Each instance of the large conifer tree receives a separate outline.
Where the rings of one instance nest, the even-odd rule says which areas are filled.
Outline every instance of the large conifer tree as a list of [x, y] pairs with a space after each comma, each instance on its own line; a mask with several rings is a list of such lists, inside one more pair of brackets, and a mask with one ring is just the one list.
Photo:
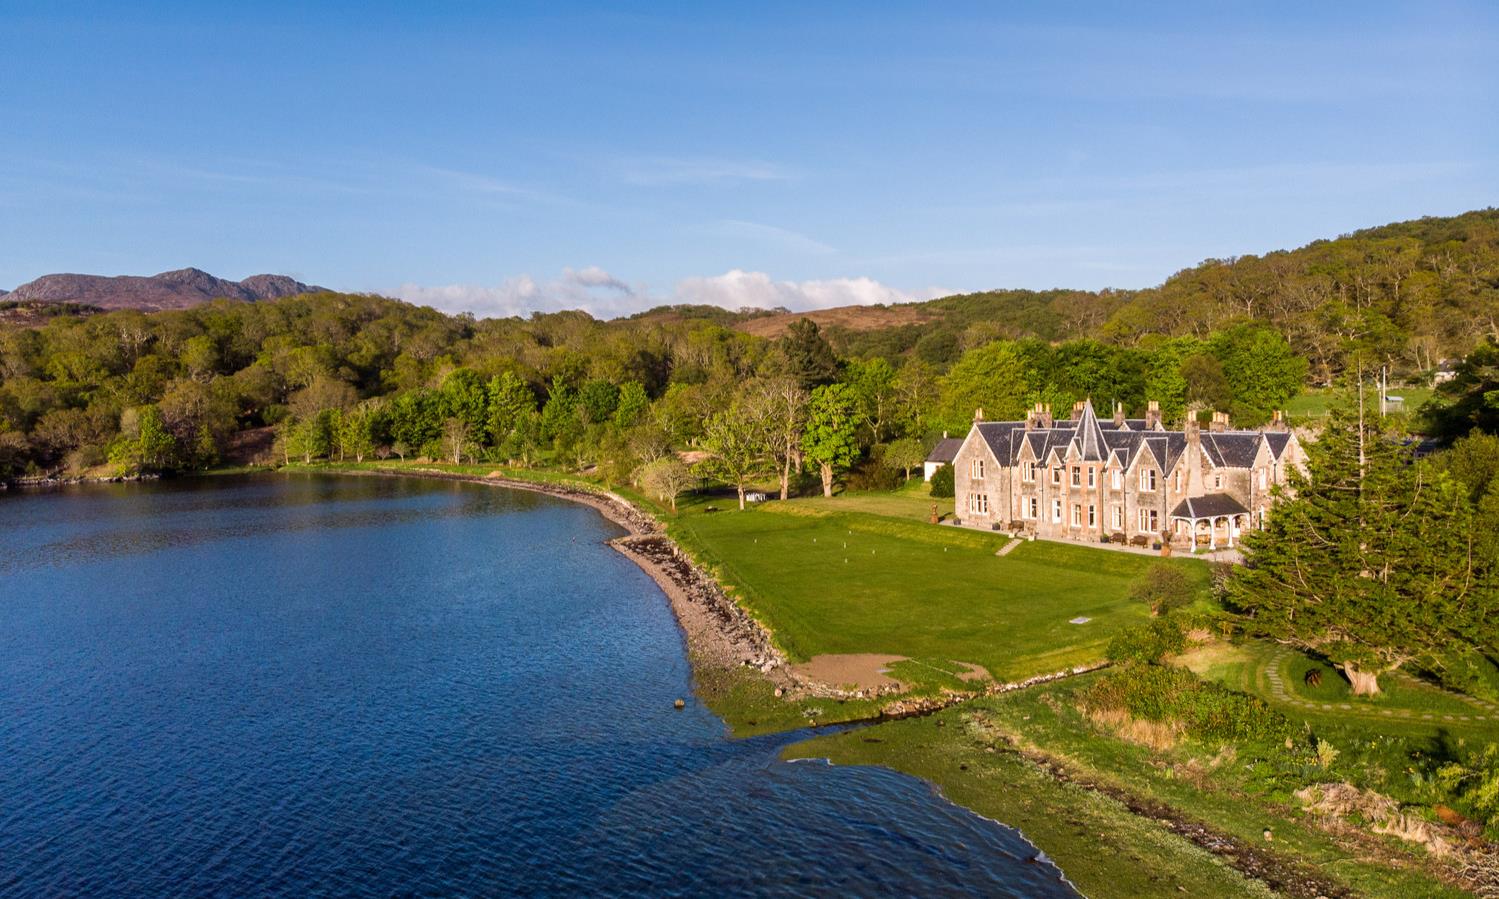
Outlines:
[[1272, 511], [1265, 528], [1245, 538], [1246, 564], [1228, 580], [1229, 599], [1252, 617], [1252, 631], [1323, 654], [1344, 670], [1356, 694], [1378, 693], [1378, 675], [1414, 660], [1430, 660], [1455, 647], [1481, 645], [1494, 597], [1480, 583], [1487, 562], [1476, 555], [1468, 498], [1447, 474], [1413, 460], [1410, 451], [1381, 431], [1380, 421], [1346, 409], [1335, 410], [1320, 438], [1308, 446], [1308, 471], [1291, 473], [1288, 493]]

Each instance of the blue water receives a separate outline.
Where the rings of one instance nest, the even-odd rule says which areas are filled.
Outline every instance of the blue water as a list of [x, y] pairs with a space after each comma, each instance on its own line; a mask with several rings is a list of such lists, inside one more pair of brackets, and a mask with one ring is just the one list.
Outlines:
[[0, 496], [0, 892], [8, 896], [649, 894], [1074, 895], [1018, 834], [947, 803], [921, 782], [886, 770], [777, 760], [790, 736], [730, 741], [721, 722], [692, 698], [683, 645], [666, 601], [650, 579], [602, 542], [618, 532], [590, 509], [538, 496], [473, 485], [387, 479], [266, 476]]

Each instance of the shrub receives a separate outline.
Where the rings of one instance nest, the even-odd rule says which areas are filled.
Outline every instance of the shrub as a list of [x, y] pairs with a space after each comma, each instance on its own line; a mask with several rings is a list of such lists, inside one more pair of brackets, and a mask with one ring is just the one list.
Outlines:
[[1130, 663], [1111, 670], [1089, 687], [1082, 695], [1082, 704], [1091, 711], [1120, 710], [1133, 717], [1166, 724], [1179, 724], [1191, 736], [1205, 741], [1256, 740], [1282, 744], [1297, 732], [1291, 722], [1257, 698], [1202, 680], [1186, 669], [1150, 664]]
[[1186, 644], [1185, 636], [1178, 623], [1169, 616], [1124, 629], [1111, 639], [1106, 650], [1107, 657], [1113, 662], [1156, 662], [1168, 655], [1182, 651]]
[[899, 487], [902, 481], [901, 472], [894, 468], [889, 467], [880, 459], [870, 459], [851, 471], [847, 475], [845, 483], [847, 489], [857, 491], [893, 490]]
[[937, 498], [952, 498], [955, 494], [955, 473], [951, 464], [944, 464], [933, 474], [930, 484], [930, 496]]
[[1141, 579], [1135, 583], [1131, 590], [1131, 598], [1148, 605], [1153, 616], [1158, 616], [1190, 604], [1195, 595], [1195, 589], [1180, 567], [1162, 562], [1158, 562], [1151, 565]]
[[1469, 751], [1458, 761], [1447, 764], [1437, 771], [1437, 782], [1450, 791], [1460, 796], [1465, 804], [1491, 827], [1499, 823], [1499, 745], [1490, 743], [1482, 750]]

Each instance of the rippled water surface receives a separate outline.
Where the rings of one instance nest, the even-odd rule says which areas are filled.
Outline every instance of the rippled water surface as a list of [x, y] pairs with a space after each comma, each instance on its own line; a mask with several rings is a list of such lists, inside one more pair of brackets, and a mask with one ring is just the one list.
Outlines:
[[719, 720], [691, 699], [688, 665], [669, 606], [649, 578], [602, 543], [617, 532], [591, 510], [543, 497], [472, 485], [377, 479], [267, 476], [0, 496], [0, 893], [10, 896], [604, 894], [1074, 895], [1018, 834], [946, 803], [919, 781], [884, 770], [777, 761], [788, 736], [731, 742]]

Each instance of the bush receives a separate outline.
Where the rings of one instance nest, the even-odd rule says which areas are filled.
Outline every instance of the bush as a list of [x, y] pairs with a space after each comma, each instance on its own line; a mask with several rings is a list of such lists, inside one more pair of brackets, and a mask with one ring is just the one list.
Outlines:
[[934, 472], [930, 482], [930, 495], [935, 498], [951, 498], [955, 496], [955, 473], [951, 464], [944, 464]]
[[1257, 698], [1202, 680], [1186, 669], [1150, 664], [1130, 663], [1109, 671], [1082, 694], [1082, 703], [1087, 708], [1099, 711], [1122, 711], [1133, 717], [1161, 723], [1179, 723], [1192, 736], [1205, 741], [1251, 740], [1280, 743], [1295, 736], [1296, 729], [1290, 721]]
[[1491, 827], [1499, 823], [1499, 745], [1489, 743], [1481, 750], [1471, 750], [1463, 754], [1464, 758], [1441, 767], [1437, 773], [1438, 783], [1451, 792], [1459, 796], [1472, 812]]
[[1114, 636], [1107, 645], [1106, 654], [1111, 661], [1123, 663], [1132, 662], [1156, 662], [1168, 655], [1180, 652], [1185, 648], [1186, 638], [1179, 624], [1173, 618], [1167, 617], [1154, 620], [1148, 623], [1127, 628]]
[[870, 459], [848, 473], [845, 482], [846, 489], [856, 491], [885, 491], [897, 489], [902, 484], [902, 476], [899, 470], [886, 466], [881, 459]]
[[1134, 584], [1131, 590], [1131, 598], [1148, 605], [1153, 616], [1158, 616], [1189, 605], [1195, 597], [1196, 590], [1179, 566], [1157, 561], [1149, 567], [1141, 579]]

